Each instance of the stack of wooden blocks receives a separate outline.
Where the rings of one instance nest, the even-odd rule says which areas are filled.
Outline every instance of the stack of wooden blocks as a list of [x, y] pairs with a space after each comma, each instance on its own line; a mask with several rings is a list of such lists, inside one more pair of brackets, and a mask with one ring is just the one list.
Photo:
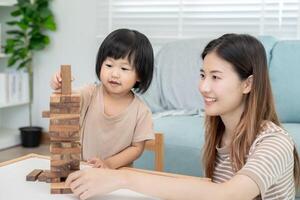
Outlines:
[[[80, 137], [80, 122], [79, 124], [80, 116], [80, 94], [72, 93], [71, 84], [71, 69], [70, 65], [62, 65], [61, 68], [62, 86], [61, 93], [53, 93], [50, 98], [50, 111], [43, 112], [43, 117], [47, 117], [50, 118], [50, 124], [49, 128], [50, 138], [50, 148], [51, 158], [50, 171], [34, 171], [30, 174], [36, 176], [39, 181], [51, 182], [51, 194], [62, 194], [71, 193], [70, 188], [65, 188], [64, 182], [68, 175], [73, 172], [80, 169], [81, 150]], [[31, 175], [31, 178], [28, 174], [27, 179], [34, 180]]]

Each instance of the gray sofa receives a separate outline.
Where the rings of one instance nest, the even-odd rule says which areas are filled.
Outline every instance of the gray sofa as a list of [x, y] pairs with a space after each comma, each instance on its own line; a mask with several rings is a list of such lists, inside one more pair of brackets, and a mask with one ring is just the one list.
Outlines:
[[[209, 39], [191, 39], [187, 40], [181, 40], [164, 45], [155, 56], [155, 63], [154, 78], [150, 88], [142, 97], [150, 107], [153, 113], [155, 131], [163, 132], [165, 137], [165, 171], [175, 173], [197, 176], [202, 176], [203, 172], [201, 162], [201, 150], [204, 140], [204, 131], [203, 102], [198, 90], [199, 71], [202, 62], [200, 58], [200, 54], [205, 46], [209, 41]], [[296, 143], [299, 151], [300, 147], [300, 79], [300, 41], [280, 41], [272, 37], [266, 36], [259, 38], [264, 45], [268, 58], [270, 76], [277, 110], [281, 121]], [[154, 158], [150, 152], [145, 152], [134, 164], [137, 168], [153, 169]]]

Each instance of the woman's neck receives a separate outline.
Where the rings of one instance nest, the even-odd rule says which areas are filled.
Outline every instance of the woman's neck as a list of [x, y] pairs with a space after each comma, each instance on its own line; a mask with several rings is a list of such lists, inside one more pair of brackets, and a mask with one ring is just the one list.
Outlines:
[[226, 146], [230, 145], [233, 139], [236, 128], [240, 122], [241, 116], [244, 110], [244, 105], [241, 105], [238, 109], [233, 112], [229, 113], [231, 114], [222, 115], [221, 118], [224, 124], [225, 128], [222, 138], [221, 144], [222, 148], [224, 145]]

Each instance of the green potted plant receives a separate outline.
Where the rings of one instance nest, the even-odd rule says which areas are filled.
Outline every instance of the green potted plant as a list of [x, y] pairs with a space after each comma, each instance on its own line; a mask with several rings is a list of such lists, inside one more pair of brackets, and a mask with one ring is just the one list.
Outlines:
[[53, 14], [49, 7], [49, 2], [52, 0], [16, 0], [15, 9], [11, 12], [11, 16], [15, 19], [6, 23], [14, 28], [8, 31], [7, 30], [8, 38], [4, 47], [4, 52], [9, 55], [8, 63], [8, 67], [15, 67], [19, 70], [27, 71], [29, 76], [29, 120], [30, 126], [20, 128], [22, 145], [25, 147], [31, 147], [38, 146], [40, 142], [42, 128], [38, 127], [32, 126], [32, 112], [33, 90], [33, 68], [32, 64], [33, 62], [34, 52], [42, 50], [50, 43], [50, 38], [46, 35], [47, 31], [56, 31], [56, 25]]

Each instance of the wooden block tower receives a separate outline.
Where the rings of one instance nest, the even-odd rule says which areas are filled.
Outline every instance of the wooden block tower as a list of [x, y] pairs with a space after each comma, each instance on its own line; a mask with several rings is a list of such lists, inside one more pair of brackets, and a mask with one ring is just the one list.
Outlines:
[[50, 98], [50, 124], [49, 128], [50, 138], [50, 145], [51, 161], [50, 170], [53, 177], [51, 187], [51, 193], [71, 193], [70, 189], [64, 187], [64, 182], [68, 175], [72, 172], [80, 169], [80, 157], [81, 153], [80, 134], [80, 127], [79, 123], [80, 117], [80, 94], [72, 94], [71, 81], [71, 65], [62, 65], [61, 68], [62, 85], [61, 94], [53, 94]]
[[80, 137], [80, 122], [79, 124], [80, 116], [80, 94], [72, 93], [71, 84], [71, 65], [62, 65], [61, 68], [62, 86], [61, 93], [53, 93], [50, 98], [50, 111], [43, 111], [43, 117], [50, 118], [49, 132], [50, 136], [50, 154], [51, 152], [50, 170], [35, 170], [29, 174], [26, 178], [29, 181], [33, 181], [37, 180], [51, 183], [51, 194], [62, 194], [71, 193], [71, 189], [64, 186], [64, 182], [68, 175], [72, 172], [80, 169], [81, 150]]

